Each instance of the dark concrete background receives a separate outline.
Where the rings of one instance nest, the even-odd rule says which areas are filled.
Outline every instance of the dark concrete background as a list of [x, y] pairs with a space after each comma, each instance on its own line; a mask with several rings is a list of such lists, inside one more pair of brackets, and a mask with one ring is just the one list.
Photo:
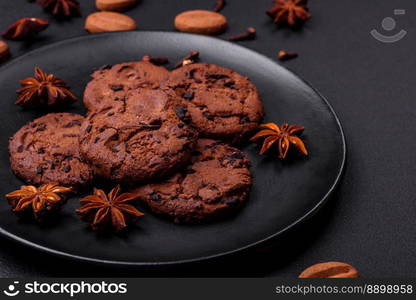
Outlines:
[[[190, 266], [179, 269], [157, 270], [133, 270], [99, 267], [67, 261], [36, 252], [0, 237], [0, 277], [55, 276], [66, 277], [77, 276], [259, 276], [296, 277], [305, 267], [321, 261], [338, 260], [354, 264], [364, 277], [415, 277], [416, 257], [416, 184], [416, 153], [413, 148], [416, 124], [416, 59], [415, 55], [416, 37], [416, 2], [411, 0], [324, 0], [310, 1], [310, 9], [313, 17], [302, 30], [278, 29], [263, 12], [272, 5], [272, 0], [229, 0], [223, 14], [229, 18], [230, 28], [221, 38], [243, 31], [249, 25], [258, 29], [258, 40], [240, 43], [274, 59], [279, 49], [299, 51], [300, 57], [283, 64], [308, 81], [328, 98], [341, 120], [345, 131], [348, 147], [347, 165], [343, 180], [334, 198], [321, 212], [305, 225], [290, 233], [275, 244], [264, 248], [261, 252], [251, 253], [215, 264]], [[44, 45], [67, 38], [87, 34], [83, 29], [84, 18], [94, 10], [94, 0], [80, 0], [84, 17], [61, 22], [56, 21], [36, 4], [24, 0], [0, 1], [0, 31], [4, 31], [9, 24], [22, 17], [45, 17], [51, 19], [51, 26], [33, 43], [9, 42], [14, 57]], [[178, 12], [189, 9], [212, 9], [215, 0], [142, 0], [141, 4], [127, 13], [136, 19], [140, 30], [173, 30], [173, 18]], [[387, 34], [381, 27], [381, 19], [392, 15], [395, 8], [406, 9], [406, 16], [394, 16], [397, 22], [395, 33], [401, 28], [409, 32], [404, 39], [394, 44], [383, 44], [372, 38], [369, 33], [374, 27]]]

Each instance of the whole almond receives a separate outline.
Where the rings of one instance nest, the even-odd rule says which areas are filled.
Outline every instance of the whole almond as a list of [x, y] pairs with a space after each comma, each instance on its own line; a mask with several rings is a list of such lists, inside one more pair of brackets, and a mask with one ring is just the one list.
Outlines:
[[96, 0], [96, 6], [98, 10], [105, 11], [113, 11], [122, 12], [127, 10], [135, 6], [139, 1], [137, 0]]
[[0, 62], [2, 62], [8, 58], [9, 56], [9, 47], [7, 43], [3, 41], [0, 40]]
[[221, 33], [225, 31], [227, 27], [227, 19], [221, 14], [216, 12], [205, 10], [193, 10], [189, 11], [186, 11], [176, 16], [174, 23], [175, 27], [178, 31], [192, 33], [210, 35], [216, 35]]
[[92, 14], [87, 17], [85, 25], [85, 29], [91, 33], [107, 32], [116, 31], [124, 31], [135, 30], [137, 27], [136, 21], [126, 15], [120, 13], [112, 12], [97, 12]]
[[354, 278], [359, 277], [358, 271], [352, 266], [348, 264], [341, 262], [324, 262], [326, 263], [321, 263], [313, 265], [303, 271], [299, 276], [299, 278]]

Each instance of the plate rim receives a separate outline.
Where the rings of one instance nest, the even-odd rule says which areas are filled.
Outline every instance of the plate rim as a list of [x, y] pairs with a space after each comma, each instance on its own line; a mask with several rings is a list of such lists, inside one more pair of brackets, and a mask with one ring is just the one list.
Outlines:
[[347, 154], [347, 145], [343, 127], [337, 114], [325, 96], [305, 79], [286, 67], [273, 60], [267, 56], [261, 53], [251, 49], [219, 38], [194, 34], [176, 32], [159, 30], [145, 30], [141, 31], [109, 32], [90, 35], [83, 35], [61, 40], [35, 49], [13, 58], [9, 61], [0, 66], [0, 73], [11, 65], [18, 63], [19, 61], [35, 54], [66, 43], [114, 35], [132, 35], [144, 33], [149, 34], [156, 33], [191, 36], [195, 38], [210, 40], [228, 45], [230, 44], [243, 50], [262, 57], [267, 60], [272, 64], [284, 69], [312, 89], [323, 101], [334, 118], [340, 135], [342, 147], [342, 160], [335, 179], [329, 189], [317, 204], [302, 216], [282, 229], [260, 240], [256, 241], [235, 249], [214, 254], [193, 258], [168, 261], [154, 262], [123, 261], [94, 258], [80, 255], [73, 254], [43, 246], [34, 242], [29, 241], [4, 229], [0, 225], [0, 234], [12, 241], [37, 250], [44, 253], [53, 255], [57, 257], [75, 260], [81, 262], [87, 262], [95, 264], [102, 264], [106, 265], [139, 267], [156, 266], [167, 266], [187, 264], [217, 259], [239, 253], [259, 246], [278, 237], [294, 228], [309, 219], [321, 209], [327, 202], [341, 181], [345, 167]]

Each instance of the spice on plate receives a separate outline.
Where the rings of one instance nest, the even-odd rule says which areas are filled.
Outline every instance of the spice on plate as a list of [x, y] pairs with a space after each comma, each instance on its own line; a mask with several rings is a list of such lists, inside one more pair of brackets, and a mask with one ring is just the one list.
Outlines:
[[20, 95], [16, 101], [16, 104], [21, 106], [28, 107], [49, 106], [53, 106], [61, 104], [74, 102], [78, 99], [70, 90], [66, 82], [61, 79], [56, 77], [52, 74], [48, 74], [43, 71], [39, 67], [35, 67], [35, 73], [34, 77], [27, 78], [20, 81], [22, 87], [16, 92]]
[[169, 59], [166, 57], [153, 57], [149, 55], [146, 55], [142, 57], [142, 61], [146, 61], [158, 66], [167, 64], [169, 63]]
[[119, 232], [127, 227], [145, 214], [142, 213], [133, 206], [126, 203], [136, 200], [139, 196], [135, 193], [121, 193], [121, 189], [119, 185], [110, 191], [108, 195], [101, 189], [94, 189], [94, 194], [85, 197], [80, 200], [82, 206], [76, 210], [77, 213], [83, 221], [88, 222], [93, 230], [104, 230], [109, 229], [113, 231]]
[[192, 51], [180, 61], [175, 65], [175, 69], [186, 65], [195, 63], [199, 61], [199, 51], [194, 50]]
[[294, 148], [298, 150], [298, 152], [307, 157], [308, 153], [303, 141], [298, 137], [303, 131], [304, 127], [297, 125], [290, 125], [284, 122], [280, 127], [274, 123], [269, 123], [260, 125], [261, 130], [254, 136], [249, 140], [253, 141], [253, 142], [264, 138], [260, 152], [260, 154], [266, 153], [272, 146], [277, 144], [278, 152], [278, 157], [282, 159], [286, 158], [290, 148]]
[[12, 207], [13, 212], [21, 216], [26, 215], [30, 215], [34, 216], [36, 220], [41, 221], [49, 214], [57, 210], [65, 203], [67, 194], [71, 192], [71, 188], [60, 186], [56, 183], [47, 183], [49, 184], [44, 184], [39, 187], [31, 186], [21, 186], [20, 189], [7, 194], [6, 197]]

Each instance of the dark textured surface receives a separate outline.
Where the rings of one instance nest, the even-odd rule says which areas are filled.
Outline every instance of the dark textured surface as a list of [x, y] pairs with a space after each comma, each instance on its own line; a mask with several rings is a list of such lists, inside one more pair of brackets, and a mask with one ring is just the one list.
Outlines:
[[[287, 120], [295, 124], [301, 124], [307, 128], [303, 136], [311, 155], [305, 158], [282, 162], [272, 157], [259, 156], [256, 145], [251, 144], [244, 148], [251, 160], [254, 185], [248, 202], [236, 217], [198, 226], [174, 226], [168, 221], [149, 215], [126, 235], [121, 237], [113, 236], [103, 237], [88, 233], [75, 215], [74, 209], [78, 204], [74, 196], [62, 210], [62, 216], [54, 227], [43, 227], [27, 224], [19, 224], [10, 212], [6, 202], [0, 202], [0, 231], [14, 238], [18, 237], [33, 245], [64, 255], [82, 257], [89, 260], [110, 261], [119, 263], [147, 265], [175, 263], [216, 256], [250, 247], [267, 238], [279, 233], [321, 207], [338, 178], [344, 162], [344, 143], [337, 120], [323, 98], [300, 79], [268, 58], [241, 46], [208, 37], [170, 32], [153, 32], [144, 31], [106, 34], [74, 38], [42, 48], [16, 59], [0, 69], [0, 94], [4, 95], [5, 103], [0, 114], [2, 132], [0, 144], [7, 145], [7, 138], [24, 124], [45, 111], [22, 110], [14, 104], [14, 86], [24, 74], [32, 71], [34, 65], [39, 65], [53, 73], [65, 78], [76, 95], [81, 94], [89, 79], [90, 70], [108, 63], [112, 64], [122, 61], [130, 61], [147, 53], [156, 55], [167, 54], [174, 62], [191, 49], [199, 49], [205, 61], [225, 66], [251, 78], [261, 93], [267, 115], [266, 119], [280, 123]], [[0, 176], [6, 180], [0, 186], [0, 195], [22, 184], [14, 176], [10, 176], [7, 151], [5, 146], [0, 152]], [[83, 113], [83, 105], [79, 102], [67, 109], [72, 112]], [[126, 100], [126, 114], [135, 105]], [[151, 162], [160, 155], [143, 158]], [[67, 243], [67, 236], [71, 236], [71, 243]], [[96, 55], [96, 49], [100, 49], [100, 55]], [[154, 122], [143, 120], [145, 124]], [[113, 186], [112, 181], [105, 186]]]
[[[284, 64], [314, 85], [328, 98], [340, 117], [347, 137], [349, 150], [346, 171], [341, 185], [331, 202], [315, 218], [273, 247], [266, 249], [259, 255], [243, 256], [243, 262], [228, 261], [228, 265], [205, 267], [194, 266], [191, 270], [168, 270], [162, 275], [263, 276], [295, 277], [306, 267], [319, 261], [340, 260], [353, 264], [364, 277], [414, 277], [416, 232], [414, 212], [416, 208], [414, 179], [416, 175], [416, 154], [411, 150], [414, 144], [411, 140], [416, 123], [416, 112], [414, 73], [416, 61], [411, 54], [415, 46], [415, 19], [412, 15], [416, 6], [414, 1], [350, 0], [325, 0], [313, 1], [310, 6], [313, 17], [301, 31], [277, 30], [264, 13], [272, 1], [228, 0], [229, 5], [222, 11], [230, 20], [230, 27], [225, 36], [242, 31], [248, 26], [256, 26], [259, 39], [240, 43], [273, 58], [280, 48], [298, 51], [301, 57]], [[1, 276], [69, 276], [158, 275], [151, 272], [114, 269], [93, 268], [80, 264], [68, 263], [24, 248], [1, 238], [0, 267]], [[173, 30], [173, 17], [183, 9], [212, 8], [213, 1], [204, 0], [170, 1], [154, 0], [143, 0], [141, 4], [128, 13], [137, 20], [139, 29]], [[55, 23], [32, 45], [16, 42], [10, 43], [14, 55], [22, 54], [31, 49], [65, 38], [85, 34], [82, 28], [83, 18], [67, 22]], [[407, 16], [397, 17], [400, 27], [408, 30], [408, 36], [399, 43], [386, 45], [375, 41], [368, 32], [374, 28], [380, 29], [380, 23], [383, 18], [391, 15], [394, 8], [407, 8]], [[29, 16], [45, 16], [36, 5], [20, 0], [0, 2], [0, 25], [2, 29], [17, 18]], [[93, 11], [93, 1], [82, 1], [84, 16]]]

